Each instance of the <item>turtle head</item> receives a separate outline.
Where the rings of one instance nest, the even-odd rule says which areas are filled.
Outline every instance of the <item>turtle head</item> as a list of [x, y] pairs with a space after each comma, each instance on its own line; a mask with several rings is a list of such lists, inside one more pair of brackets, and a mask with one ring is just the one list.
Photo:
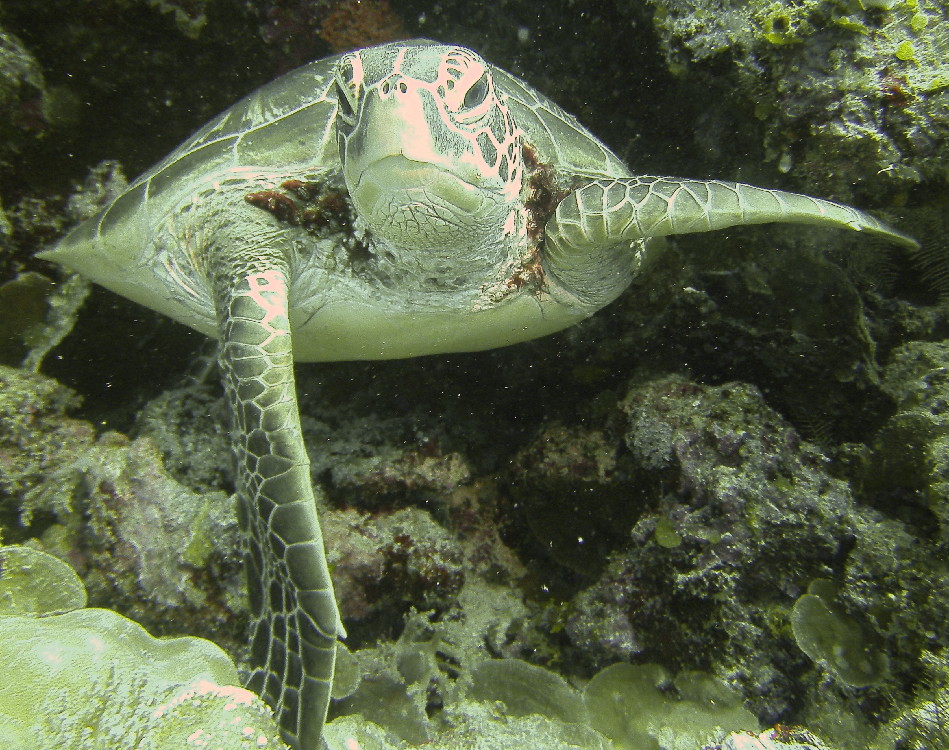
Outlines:
[[335, 68], [339, 113], [337, 128], [344, 179], [356, 209], [373, 235], [401, 248], [424, 248], [444, 255], [499, 245], [506, 230], [510, 232], [522, 183], [520, 135], [502, 96], [495, 86], [490, 66], [471, 50], [424, 41], [393, 43], [345, 54]]

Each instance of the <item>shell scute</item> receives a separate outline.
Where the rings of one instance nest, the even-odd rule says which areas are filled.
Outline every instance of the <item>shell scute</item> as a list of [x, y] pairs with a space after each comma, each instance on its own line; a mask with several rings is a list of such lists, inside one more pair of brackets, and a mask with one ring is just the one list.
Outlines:
[[[223, 173], [234, 164], [232, 149], [228, 141], [216, 141], [183, 154], [178, 158], [168, 163], [134, 188], [147, 188], [147, 198], [151, 201], [161, 201], [169, 195], [177, 195], [189, 192], [189, 188], [201, 175]], [[145, 198], [144, 190], [141, 197]]]
[[[333, 125], [336, 106], [336, 101], [321, 100], [309, 107], [288, 113], [262, 127], [250, 129], [239, 136], [235, 141], [236, 161], [241, 164], [253, 164], [263, 166], [286, 167], [297, 165], [304, 167], [320, 166], [325, 167], [338, 161], [335, 132]], [[322, 125], [322, 129], [316, 129], [313, 125]]]
[[630, 170], [598, 139], [571, 114], [514, 76], [498, 68], [492, 69], [496, 84], [506, 97], [512, 113], [522, 132], [522, 136], [534, 151], [538, 163], [551, 166], [565, 176], [580, 175], [591, 178], [632, 176]]
[[145, 192], [145, 184], [139, 184], [130, 188], [110, 205], [100, 212], [98, 221], [87, 222], [87, 224], [95, 227], [97, 233], [100, 237], [110, 234], [114, 228], [127, 221], [132, 220], [139, 210], [144, 200]]
[[277, 125], [281, 128], [286, 117], [300, 113], [304, 117], [321, 117], [325, 112], [324, 107], [335, 107], [335, 97], [333, 93], [333, 73], [337, 58], [333, 57], [311, 63], [288, 73], [245, 97], [197, 131], [177, 149], [155, 168], [160, 169], [167, 163], [183, 154], [216, 141], [225, 141]]

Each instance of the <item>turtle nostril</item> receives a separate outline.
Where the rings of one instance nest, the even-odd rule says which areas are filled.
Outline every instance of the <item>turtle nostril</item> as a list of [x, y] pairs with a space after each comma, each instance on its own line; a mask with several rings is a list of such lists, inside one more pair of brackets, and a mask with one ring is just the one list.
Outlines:
[[343, 118], [351, 120], [355, 115], [352, 103], [346, 93], [342, 91], [338, 91], [337, 98], [336, 96], [340, 114]]

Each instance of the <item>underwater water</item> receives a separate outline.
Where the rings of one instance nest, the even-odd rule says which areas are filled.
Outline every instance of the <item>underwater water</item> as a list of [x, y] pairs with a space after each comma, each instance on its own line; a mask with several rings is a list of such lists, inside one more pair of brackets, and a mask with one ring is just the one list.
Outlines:
[[[949, 133], [946, 12], [944, 3], [677, 3], [508, 3], [195, 0], [183, 3], [3, 3], [0, 105], [7, 111], [2, 145], [0, 473], [0, 624], [12, 668], [0, 682], [0, 739], [49, 747], [174, 747], [226, 716], [240, 716], [268, 748], [278, 734], [253, 696], [220, 691], [248, 666], [248, 608], [225, 402], [204, 336], [32, 257], [110, 201], [205, 122], [255, 88], [308, 61], [367, 44], [421, 36], [468, 46], [570, 111], [636, 173], [730, 179], [842, 201], [868, 211], [921, 241], [919, 251], [901, 250], [856, 233], [807, 226], [765, 225], [670, 238], [613, 304], [563, 332], [501, 349], [372, 362], [299, 363], [295, 370], [302, 429], [348, 650], [340, 655], [326, 738], [331, 747], [690, 748], [742, 746], [729, 732], [762, 733], [760, 747], [949, 747], [949, 455], [945, 184]], [[156, 661], [152, 670], [115, 647], [86, 658], [81, 645], [117, 632]], [[170, 651], [152, 637], [200, 637]], [[46, 643], [67, 654], [52, 673]], [[215, 738], [224, 747], [241, 747], [243, 735]], [[73, 575], [23, 545], [69, 563]]]

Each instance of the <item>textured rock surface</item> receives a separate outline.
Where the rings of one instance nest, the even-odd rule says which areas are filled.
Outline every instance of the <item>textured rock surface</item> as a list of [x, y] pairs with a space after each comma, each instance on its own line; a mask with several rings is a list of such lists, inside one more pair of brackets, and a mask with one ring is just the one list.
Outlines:
[[[854, 3], [813, 0], [802, 2], [682, 2], [678, 0], [653, 0], [653, 21], [669, 66], [676, 71], [710, 81], [702, 66], [713, 61], [726, 60], [728, 78], [735, 84], [733, 101], [742, 105], [770, 127], [759, 129], [766, 156], [784, 170], [845, 198], [871, 165], [887, 177], [886, 188], [893, 193], [926, 179], [944, 180], [949, 146], [949, 67], [946, 62], [947, 12], [944, 3], [927, 1]], [[727, 134], [724, 107], [710, 113], [704, 135], [718, 150], [724, 150]]]

